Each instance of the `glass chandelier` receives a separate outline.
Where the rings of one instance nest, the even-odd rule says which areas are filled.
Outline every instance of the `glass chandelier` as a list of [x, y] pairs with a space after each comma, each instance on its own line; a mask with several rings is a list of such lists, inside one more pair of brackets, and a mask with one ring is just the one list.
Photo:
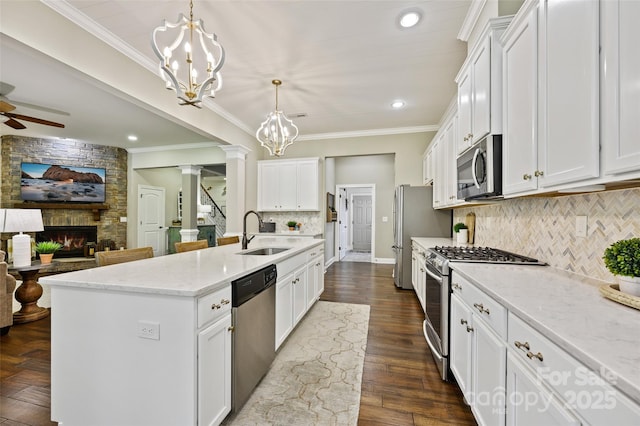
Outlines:
[[269, 151], [270, 155], [278, 157], [283, 155], [286, 148], [294, 142], [298, 135], [298, 129], [291, 120], [287, 118], [283, 111], [278, 110], [278, 87], [283, 83], [279, 80], [273, 80], [272, 83], [276, 89], [276, 95], [275, 110], [267, 115], [267, 119], [260, 126], [256, 133], [256, 137], [263, 147]]
[[[168, 23], [165, 19], [160, 26], [154, 29], [152, 36], [152, 47], [155, 54], [160, 60], [160, 74], [166, 84], [167, 89], [174, 90], [181, 101], [180, 105], [191, 105], [200, 108], [200, 104], [204, 96], [215, 97], [215, 92], [221, 89], [222, 83], [220, 71], [224, 63], [225, 55], [224, 49], [217, 41], [217, 35], [204, 31], [203, 20], [193, 20], [193, 1], [190, 0], [190, 15], [188, 20], [184, 15], [180, 14], [176, 23]], [[198, 78], [203, 78], [202, 82], [198, 83]], [[170, 36], [175, 35], [172, 42]], [[180, 69], [182, 63], [185, 69]]]

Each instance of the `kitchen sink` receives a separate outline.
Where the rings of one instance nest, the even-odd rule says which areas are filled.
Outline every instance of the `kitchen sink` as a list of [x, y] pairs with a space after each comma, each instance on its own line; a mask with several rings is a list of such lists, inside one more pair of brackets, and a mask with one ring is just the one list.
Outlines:
[[266, 247], [264, 248], [260, 248], [238, 253], [238, 254], [243, 255], [272, 255], [280, 253], [290, 249], [291, 248], [270, 247]]

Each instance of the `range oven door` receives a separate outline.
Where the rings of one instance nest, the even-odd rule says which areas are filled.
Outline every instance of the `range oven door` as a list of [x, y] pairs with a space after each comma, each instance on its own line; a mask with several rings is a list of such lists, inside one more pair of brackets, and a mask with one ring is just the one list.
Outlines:
[[470, 150], [459, 156], [457, 160], [457, 198], [466, 200], [492, 197], [501, 195], [502, 191], [501, 185], [502, 177], [501, 169], [502, 164], [501, 135], [490, 135], [480, 141]]
[[425, 320], [423, 324], [423, 331], [443, 380], [448, 380], [449, 330], [449, 277], [441, 275], [427, 264], [426, 267], [426, 275]]

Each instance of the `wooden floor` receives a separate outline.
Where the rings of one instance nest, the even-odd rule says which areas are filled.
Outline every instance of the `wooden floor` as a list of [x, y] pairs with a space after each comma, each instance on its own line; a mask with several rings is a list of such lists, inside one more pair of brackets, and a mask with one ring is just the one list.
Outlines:
[[[392, 266], [350, 262], [332, 264], [325, 276], [325, 291], [320, 300], [366, 304], [371, 306], [369, 330], [363, 377], [359, 425], [472, 425], [476, 424], [456, 385], [441, 381], [422, 333], [423, 314], [413, 291], [396, 289], [391, 278]], [[0, 426], [31, 425], [56, 425], [50, 420], [50, 317], [30, 323], [14, 325], [8, 335], [0, 337]]]

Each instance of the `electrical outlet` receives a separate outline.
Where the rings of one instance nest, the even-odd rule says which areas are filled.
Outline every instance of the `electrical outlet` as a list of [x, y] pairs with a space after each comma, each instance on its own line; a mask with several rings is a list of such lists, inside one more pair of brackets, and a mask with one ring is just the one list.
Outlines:
[[127, 218], [126, 216], [124, 217], [120, 217], [120, 221], [121, 223], [125, 223], [127, 222]]
[[138, 322], [138, 337], [143, 338], [155, 340], [160, 340], [159, 332], [160, 324], [156, 322], [140, 320]]
[[576, 216], [576, 237], [586, 237], [587, 235], [587, 216]]

